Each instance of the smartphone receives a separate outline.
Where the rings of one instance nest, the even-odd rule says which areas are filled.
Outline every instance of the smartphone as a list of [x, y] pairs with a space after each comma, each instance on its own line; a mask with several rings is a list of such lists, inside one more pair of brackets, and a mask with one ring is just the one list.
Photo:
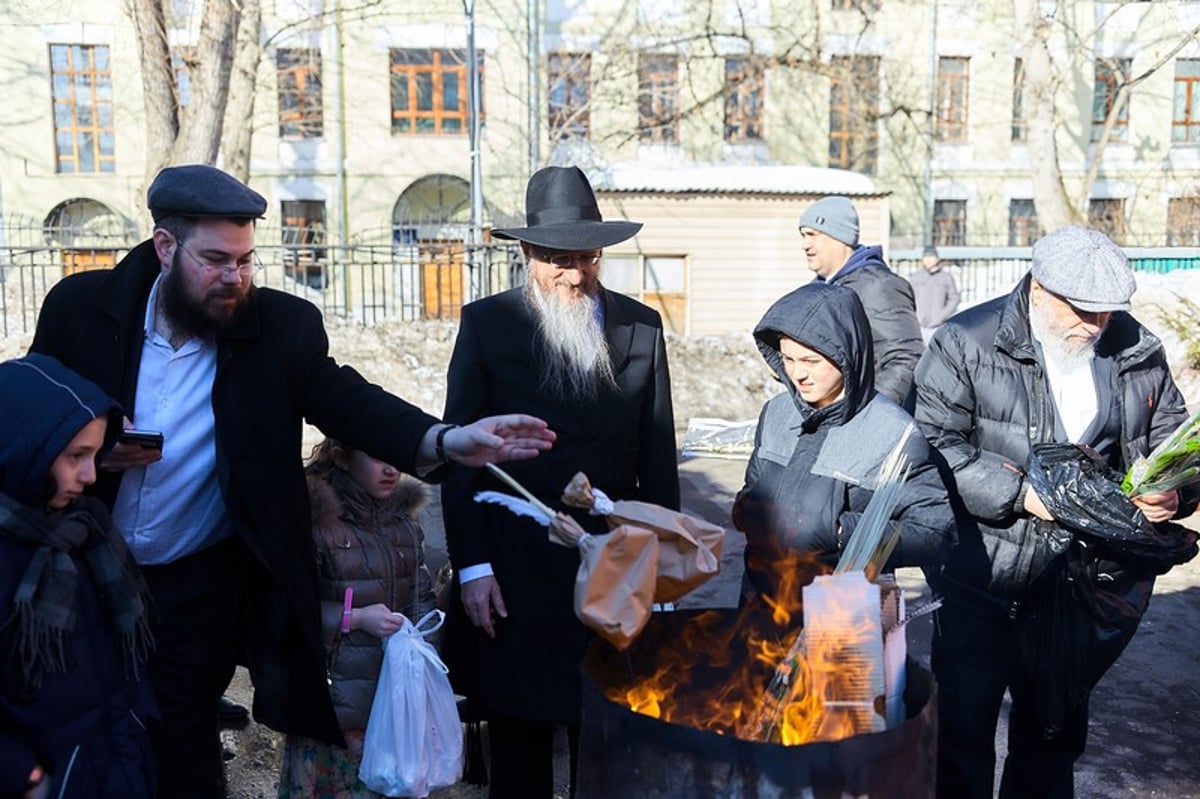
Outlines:
[[145, 449], [157, 449], [161, 450], [163, 447], [163, 433], [156, 431], [151, 431], [130, 428], [122, 430], [118, 439], [120, 443], [133, 446], [139, 446]]

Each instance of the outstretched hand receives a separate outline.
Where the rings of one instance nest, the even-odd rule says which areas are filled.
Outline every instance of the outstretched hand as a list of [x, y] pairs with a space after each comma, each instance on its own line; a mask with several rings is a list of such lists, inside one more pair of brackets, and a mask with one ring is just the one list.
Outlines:
[[510, 414], [483, 418], [471, 424], [449, 430], [445, 435], [443, 444], [448, 458], [466, 466], [479, 467], [489, 463], [529, 459], [552, 447], [556, 434], [549, 429], [546, 422], [538, 418], [522, 414]]

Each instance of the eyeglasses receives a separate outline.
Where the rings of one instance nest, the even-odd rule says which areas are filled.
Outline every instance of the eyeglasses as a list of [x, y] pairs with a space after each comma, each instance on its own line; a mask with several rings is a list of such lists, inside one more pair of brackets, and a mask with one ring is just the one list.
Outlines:
[[250, 277], [263, 267], [257, 253], [253, 253], [253, 261], [247, 261], [232, 263], [230, 259], [223, 261], [216, 261], [212, 259], [198, 256], [184, 245], [181, 241], [176, 241], [180, 248], [189, 255], [192, 260], [200, 266], [207, 276], [218, 275], [223, 278], [236, 273], [240, 278]]
[[579, 267], [591, 267], [599, 263], [603, 252], [599, 250], [580, 252], [566, 252], [554, 250], [546, 250], [531, 246], [531, 256], [540, 261], [550, 264], [559, 269], [567, 269]]

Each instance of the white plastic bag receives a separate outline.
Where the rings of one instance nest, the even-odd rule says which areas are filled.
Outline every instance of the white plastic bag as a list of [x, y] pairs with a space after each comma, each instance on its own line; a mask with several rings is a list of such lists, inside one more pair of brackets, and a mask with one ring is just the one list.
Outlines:
[[[371, 790], [392, 797], [426, 797], [433, 790], [459, 781], [463, 766], [463, 736], [454, 695], [447, 676], [448, 670], [426, 637], [441, 627], [445, 614], [439, 610], [432, 610], [415, 625], [406, 618], [401, 629], [383, 642], [385, 652], [381, 673], [366, 729], [359, 778]], [[426, 629], [427, 622], [436, 617], [436, 623]]]

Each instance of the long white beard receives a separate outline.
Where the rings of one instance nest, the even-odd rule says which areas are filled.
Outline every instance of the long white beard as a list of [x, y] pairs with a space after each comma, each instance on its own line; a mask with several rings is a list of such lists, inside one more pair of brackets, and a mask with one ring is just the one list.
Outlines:
[[1083, 368], [1094, 357], [1095, 347], [1099, 336], [1088, 339], [1066, 339], [1062, 328], [1054, 324], [1050, 315], [1031, 303], [1029, 310], [1029, 317], [1032, 333], [1041, 345], [1045, 356], [1053, 361], [1065, 371], [1072, 371]]
[[594, 313], [596, 299], [591, 297], [573, 302], [562, 302], [554, 290], [545, 291], [531, 278], [525, 286], [526, 296], [537, 320], [545, 363], [540, 388], [558, 399], [590, 399], [596, 397], [602, 387], [613, 385], [614, 380], [613, 369], [604, 332]]

